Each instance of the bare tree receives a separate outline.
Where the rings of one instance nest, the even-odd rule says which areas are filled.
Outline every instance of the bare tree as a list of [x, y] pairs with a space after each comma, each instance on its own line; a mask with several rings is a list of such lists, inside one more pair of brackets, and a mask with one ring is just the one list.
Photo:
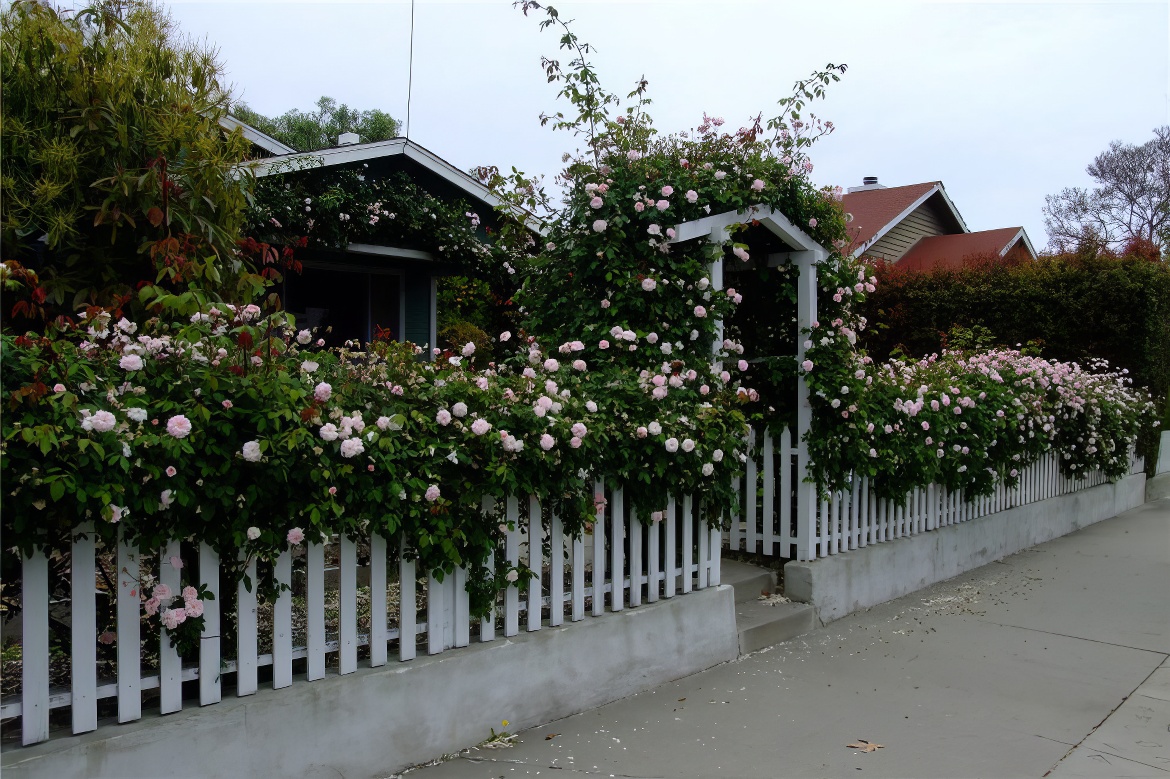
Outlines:
[[1116, 140], [1087, 167], [1087, 171], [1097, 184], [1093, 189], [1066, 188], [1056, 195], [1047, 195], [1044, 213], [1050, 248], [1056, 251], [1070, 251], [1086, 244], [1117, 250], [1136, 239], [1153, 242], [1164, 251], [1170, 247], [1170, 126], [1155, 128], [1153, 139], [1141, 145], [1126, 144]]

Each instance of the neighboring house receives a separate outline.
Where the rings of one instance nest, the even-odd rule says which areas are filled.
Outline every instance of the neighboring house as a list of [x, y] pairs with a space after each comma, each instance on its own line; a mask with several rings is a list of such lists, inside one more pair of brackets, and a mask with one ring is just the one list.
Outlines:
[[849, 226], [853, 256], [886, 261], [908, 269], [921, 271], [941, 267], [960, 267], [967, 257], [997, 256], [1008, 262], [1036, 259], [1036, 253], [1023, 227], [1017, 227], [971, 232], [940, 181], [896, 187], [881, 186], [875, 177], [866, 177], [862, 186], [850, 188], [843, 198], [843, 209], [852, 216]]
[[[336, 249], [316, 242], [295, 251], [302, 273], [287, 272], [278, 288], [284, 308], [296, 316], [298, 327], [319, 328], [329, 345], [338, 345], [353, 338], [367, 343], [380, 333], [390, 332], [395, 340], [436, 346], [436, 278], [462, 272], [458, 266], [438, 256], [442, 247], [434, 239], [419, 235], [404, 235], [389, 243], [338, 242]], [[228, 131], [238, 128], [253, 145], [254, 157], [249, 164], [257, 178], [310, 176], [331, 169], [360, 169], [360, 180], [402, 181], [403, 173], [413, 185], [444, 203], [463, 203], [476, 215], [474, 225], [485, 243], [500, 224], [495, 210], [500, 201], [477, 180], [405, 137], [360, 145], [355, 134], [343, 134], [337, 147], [301, 153], [231, 117], [223, 124]]]

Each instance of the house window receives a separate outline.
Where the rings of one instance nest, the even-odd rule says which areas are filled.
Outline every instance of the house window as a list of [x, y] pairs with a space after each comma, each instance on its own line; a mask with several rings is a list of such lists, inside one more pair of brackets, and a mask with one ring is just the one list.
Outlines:
[[395, 340], [402, 340], [401, 310], [401, 277], [392, 273], [343, 270], [320, 267], [305, 267], [301, 274], [288, 274], [285, 279], [284, 308], [295, 316], [297, 328], [315, 328], [328, 346], [341, 346], [347, 340], [358, 340], [364, 343], [372, 340], [380, 327], [390, 331]]

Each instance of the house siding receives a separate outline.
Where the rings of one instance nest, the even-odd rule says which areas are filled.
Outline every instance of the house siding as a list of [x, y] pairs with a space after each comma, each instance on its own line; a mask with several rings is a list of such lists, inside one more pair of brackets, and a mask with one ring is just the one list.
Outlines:
[[917, 241], [924, 237], [948, 234], [959, 231], [948, 230], [935, 202], [937, 196], [929, 199], [894, 227], [864, 253], [868, 257], [895, 262], [901, 258]]

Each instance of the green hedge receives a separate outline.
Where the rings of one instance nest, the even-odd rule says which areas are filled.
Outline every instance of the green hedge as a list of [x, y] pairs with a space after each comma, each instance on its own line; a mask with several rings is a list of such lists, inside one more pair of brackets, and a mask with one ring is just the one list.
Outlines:
[[[1041, 257], [1035, 262], [1010, 266], [971, 259], [961, 269], [919, 273], [901, 271], [896, 265], [880, 264], [875, 271], [878, 289], [864, 303], [861, 311], [871, 324], [861, 335], [863, 348], [877, 361], [901, 352], [909, 356], [924, 356], [946, 348], [1002, 345], [1030, 347], [1048, 358], [1086, 363], [1094, 359], [1106, 359], [1114, 368], [1127, 370], [1135, 385], [1148, 388], [1165, 410], [1170, 389], [1170, 265], [1135, 256], [1117, 257], [1106, 254], [1073, 254]], [[1154, 451], [1147, 445], [1142, 447], [1148, 457]]]
[[898, 349], [910, 356], [923, 356], [956, 344], [953, 337], [959, 332], [992, 345], [1015, 346], [1033, 344], [1045, 357], [1085, 362], [1094, 358], [1106, 359], [1114, 367], [1128, 369], [1136, 385], [1144, 386], [1164, 402], [1170, 385], [1170, 266], [1134, 257], [1058, 255], [1011, 267], [973, 261], [960, 270], [942, 270], [931, 273], [908, 273], [888, 264], [877, 268], [878, 290], [866, 300], [862, 312], [871, 324], [862, 335], [863, 345], [874, 360], [884, 360]]

